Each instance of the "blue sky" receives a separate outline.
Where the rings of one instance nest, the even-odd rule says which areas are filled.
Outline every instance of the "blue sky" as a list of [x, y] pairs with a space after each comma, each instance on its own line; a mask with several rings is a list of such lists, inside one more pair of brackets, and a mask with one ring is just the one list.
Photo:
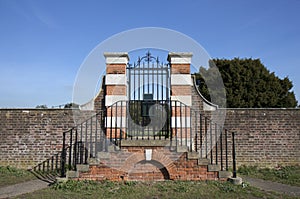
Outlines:
[[268, 69], [275, 72], [281, 78], [288, 76], [293, 82], [297, 100], [300, 101], [300, 1], [296, 0], [260, 1], [193, 1], [189, 0], [181, 1], [154, 1], [105, 1], [29, 0], [0, 0], [0, 107], [4, 108], [13, 107], [34, 107], [41, 104], [45, 104], [49, 107], [66, 103], [72, 101], [72, 90], [78, 69], [91, 50], [104, 40], [115, 34], [129, 29], [145, 27], [159, 27], [171, 29], [184, 33], [202, 45], [213, 58], [225, 58], [244, 57], [260, 58]]

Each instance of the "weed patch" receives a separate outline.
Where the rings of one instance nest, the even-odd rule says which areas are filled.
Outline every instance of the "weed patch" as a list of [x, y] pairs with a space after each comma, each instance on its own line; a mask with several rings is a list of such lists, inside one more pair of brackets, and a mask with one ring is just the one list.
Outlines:
[[255, 166], [243, 166], [239, 167], [238, 172], [242, 175], [244, 175], [256, 178], [261, 178], [261, 179], [273, 181], [282, 183], [296, 186], [300, 186], [300, 166], [288, 166], [275, 168], [269, 169], [271, 168], [259, 168]]
[[35, 176], [31, 173], [29, 171], [8, 166], [2, 167], [4, 166], [0, 166], [0, 187], [2, 187], [18, 183], [24, 182], [30, 180], [35, 179]]

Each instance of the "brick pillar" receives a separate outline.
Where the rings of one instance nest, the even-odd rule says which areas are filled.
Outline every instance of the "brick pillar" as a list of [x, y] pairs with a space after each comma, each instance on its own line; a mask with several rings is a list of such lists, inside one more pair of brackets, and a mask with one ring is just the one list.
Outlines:
[[171, 126], [174, 139], [176, 137], [179, 145], [186, 146], [190, 148], [194, 149], [193, 139], [194, 135], [194, 132], [191, 132], [191, 113], [190, 109], [192, 105], [192, 100], [191, 91], [192, 81], [190, 73], [190, 68], [192, 53], [169, 53], [168, 60], [170, 64], [171, 70], [171, 89], [172, 111], [172, 119]]
[[106, 61], [106, 66], [105, 89], [105, 104], [107, 112], [106, 117], [107, 115], [105, 124], [107, 128], [107, 137], [115, 138], [119, 138], [121, 128], [125, 133], [126, 119], [126, 105], [125, 101], [127, 101], [127, 91], [126, 70], [127, 64], [129, 60], [128, 53], [120, 52], [109, 52], [104, 54]]

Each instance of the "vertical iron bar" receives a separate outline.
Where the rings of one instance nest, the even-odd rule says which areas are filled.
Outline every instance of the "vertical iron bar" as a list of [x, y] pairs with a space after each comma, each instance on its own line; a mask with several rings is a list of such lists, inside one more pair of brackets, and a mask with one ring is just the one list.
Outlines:
[[103, 134], [104, 140], [104, 151], [107, 152], [108, 150], [108, 138], [109, 134], [108, 129], [109, 131], [108, 124], [108, 110], [109, 112], [108, 108], [109, 108], [108, 106], [106, 109], [105, 107], [105, 112], [103, 113], [103, 117], [105, 121], [103, 122], [105, 122], [104, 135]]
[[[152, 92], [150, 93], [154, 94], [154, 77], [155, 71], [155, 67], [152, 67], [152, 74], [151, 72], [152, 80], [152, 89], [151, 87]], [[154, 100], [154, 95], [153, 98]]]
[[216, 148], [215, 152], [216, 164], [218, 164], [218, 142], [217, 137], [218, 131], [217, 127], [218, 129], [217, 123], [215, 123], [215, 141], [216, 145], [215, 148]]
[[172, 117], [173, 115], [172, 110], [173, 112], [172, 107], [173, 109], [172, 105], [172, 101], [170, 99], [167, 103], [169, 104], [167, 105], [169, 110], [168, 109], [169, 114], [168, 119], [169, 122], [168, 127], [168, 133], [170, 134], [171, 144], [173, 140], [172, 124]]
[[91, 117], [90, 120], [90, 147], [89, 156], [92, 157], [93, 155], [93, 146], [92, 142], [93, 132], [93, 122], [92, 124], [93, 117]]
[[77, 153], [78, 149], [77, 151], [78, 143], [78, 134], [77, 129], [76, 127], [75, 134], [75, 138], [74, 149], [73, 154], [74, 152], [74, 169], [77, 170], [76, 165], [77, 167], [78, 161], [78, 155]]
[[121, 108], [120, 119], [121, 117], [120, 126], [120, 140], [119, 147], [121, 147], [121, 141], [123, 138], [123, 122], [122, 124], [123, 118], [123, 101], [121, 101]]
[[144, 100], [144, 96], [143, 96], [145, 92], [145, 64], [143, 61], [143, 70], [139, 71], [142, 72], [142, 86], [143, 84], [142, 89], [142, 97], [141, 95], [142, 99], [143, 100]]
[[178, 140], [177, 127], [178, 127], [177, 124], [177, 101], [175, 101], [175, 116], [173, 117], [175, 121], [175, 137], [176, 141], [175, 139], [176, 145], [176, 150], [178, 146]]
[[212, 125], [212, 121], [210, 121], [210, 147], [211, 153], [210, 151], [211, 157], [211, 164], [213, 164], [213, 151], [212, 142], [213, 144], [212, 139], [213, 135], [212, 134], [212, 130], [213, 132], [212, 127], [213, 129]]
[[[140, 83], [140, 79], [141, 75], [139, 73], [138, 75], [138, 86], [137, 84], [138, 88], [138, 100], [140, 100], [140, 94], [141, 90]], [[140, 62], [138, 65], [138, 69], [140, 69]], [[138, 70], [138, 74], [140, 71], [141, 70]]]
[[[155, 135], [156, 129], [154, 124], [154, 127], [151, 128], [155, 128], [151, 130], [154, 131], [152, 132], [154, 140], [155, 139]], [[150, 125], [148, 125], [148, 140], [150, 139], [150, 132], [149, 131], [150, 131], [149, 127], [150, 129]], [[148, 108], [148, 110], [149, 110], [149, 109]]]
[[236, 133], [232, 132], [232, 151], [233, 165], [233, 178], [236, 178], [237, 176], [236, 165], [236, 161], [235, 146], [235, 134]]
[[223, 137], [222, 132], [222, 130], [220, 126], [220, 155], [221, 167], [221, 171], [223, 171], [223, 140], [222, 135]]
[[[188, 148], [188, 140], [187, 125], [187, 116], [186, 107], [188, 106], [184, 105], [184, 118], [185, 116], [184, 123], [185, 134], [185, 138], [186, 142], [185, 140], [185, 144]], [[191, 148], [190, 149], [191, 151]]]
[[190, 120], [189, 122], [190, 134], [190, 147], [191, 151], [190, 149], [191, 152], [193, 148], [192, 149], [193, 145], [193, 141], [192, 143], [193, 139], [193, 132], [191, 122], [191, 117], [192, 119], [191, 113], [191, 109], [189, 106], [189, 114], [190, 112], [189, 116]]
[[156, 93], [156, 98], [158, 101], [159, 97], [159, 70], [157, 66], [156, 71], [156, 90], [157, 88]]
[[82, 122], [80, 125], [80, 140], [82, 141], [83, 134], [82, 129]]
[[88, 137], [87, 139], [88, 135], [88, 128], [87, 121], [85, 121], [85, 146], [84, 147], [85, 151], [84, 149], [85, 155], [84, 153], [85, 159], [85, 163], [87, 163], [87, 158], [86, 158], [88, 154], [86, 154], [88, 150], [87, 151], [88, 147], [88, 139], [87, 141]]
[[52, 156], [51, 159], [51, 171], [54, 171], [54, 156]]
[[227, 141], [228, 137], [227, 139], [227, 132], [228, 134], [227, 129], [225, 129], [225, 149], [226, 157], [225, 155], [226, 165], [226, 171], [228, 171], [228, 139]]
[[183, 134], [182, 136], [183, 132], [183, 128], [182, 125], [183, 127], [182, 122], [182, 103], [180, 102], [179, 101], [180, 105], [180, 138], [181, 146], [183, 146]]
[[58, 170], [58, 154], [59, 156], [58, 152], [55, 156], [55, 168], [57, 172]]
[[68, 167], [69, 165], [69, 170], [73, 169], [72, 168], [71, 165], [72, 167], [71, 163], [72, 165], [72, 139], [73, 129], [71, 129], [70, 131], [70, 135], [69, 150], [69, 163]]
[[129, 63], [128, 65], [128, 80], [129, 78], [128, 85], [128, 93], [127, 93], [129, 101], [131, 100], [131, 71]]
[[163, 96], [164, 87], [163, 89], [164, 83], [163, 85], [163, 80], [164, 74], [163, 76], [164, 69], [163, 71], [163, 66], [161, 66], [161, 98], [159, 99], [163, 100], [164, 98], [163, 99], [164, 94]]
[[[82, 124], [84, 123], [81, 123], [80, 126], [80, 143], [83, 144], [83, 129]], [[80, 164], [84, 163], [83, 162], [83, 154], [79, 154], [81, 155], [81, 159]]]
[[65, 177], [65, 167], [66, 157], [66, 153], [65, 138], [66, 132], [63, 132], [63, 143], [62, 150], [61, 165], [61, 177]]
[[49, 172], [50, 168], [50, 159], [47, 159], [47, 172]]
[[[196, 112], [194, 113], [195, 115], [195, 130], [194, 128], [195, 134], [195, 151], [198, 152], [198, 130], [197, 132], [198, 128], [198, 117]], [[192, 112], [191, 108], [190, 111], [191, 112]]]
[[128, 119], [129, 117], [127, 113], [129, 113], [127, 111], [129, 110], [128, 107], [129, 102], [127, 101], [125, 101], [125, 111], [124, 112], [125, 116], [124, 114], [125, 119], [124, 130], [125, 135], [124, 133], [124, 139], [127, 140], [128, 130]]
[[208, 158], [208, 134], [207, 121], [207, 117], [205, 117], [205, 144], [206, 158]]
[[[138, 100], [139, 101], [135, 101], [135, 106], [136, 108], [134, 109], [135, 117], [135, 126], [134, 124], [135, 128], [135, 135], [137, 140], [138, 138], [138, 136], [140, 132], [140, 128], [139, 130], [138, 126], [140, 123], [140, 114], [139, 116], [140, 112], [140, 105], [141, 107], [140, 103], [140, 99]], [[140, 87], [139, 89], [141, 89]], [[139, 95], [139, 99], [140, 97]]]
[[115, 117], [114, 115], [115, 119], [115, 127], [114, 129], [115, 133], [114, 138], [114, 142], [113, 145], [114, 143], [114, 148], [116, 151], [116, 146], [118, 134], [118, 119], [117, 115], [118, 107], [119, 102], [116, 102], [115, 105]]
[[202, 136], [203, 132], [202, 117], [202, 116], [201, 112], [199, 118], [200, 116], [199, 120], [200, 118], [200, 125], [199, 123], [200, 127], [200, 147], [199, 147], [201, 159], [203, 156], [203, 150], [202, 146], [203, 142], [202, 141], [203, 137], [202, 139], [203, 134]]
[[94, 154], [96, 158], [97, 153], [99, 149], [98, 143], [99, 143], [100, 143], [100, 139], [99, 142], [97, 142], [98, 140], [98, 112], [95, 116], [95, 154]]
[[149, 94], [150, 89], [149, 84], [150, 80], [149, 82], [150, 74], [149, 73], [150, 69], [149, 71], [150, 67], [150, 63], [148, 61], [148, 65], [147, 76], [147, 93]]
[[112, 128], [113, 120], [112, 122], [113, 114], [112, 116], [113, 110], [113, 105], [112, 105], [108, 108], [110, 108], [110, 138], [109, 139], [110, 141], [109, 146], [112, 141], [112, 139], [113, 133], [112, 135], [112, 130], [113, 126]]

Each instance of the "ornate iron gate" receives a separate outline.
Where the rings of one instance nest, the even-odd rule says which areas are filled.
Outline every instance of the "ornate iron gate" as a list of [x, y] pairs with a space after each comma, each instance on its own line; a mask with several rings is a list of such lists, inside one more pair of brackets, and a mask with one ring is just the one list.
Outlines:
[[159, 59], [152, 56], [150, 52], [147, 52], [145, 56], [141, 58], [139, 57], [137, 62], [132, 65], [128, 65], [127, 69], [128, 81], [128, 90], [127, 94], [129, 99], [127, 117], [127, 136], [144, 139], [167, 138], [170, 136], [170, 121], [171, 115], [170, 110], [170, 68], [169, 64], [164, 64], [160, 63]]

